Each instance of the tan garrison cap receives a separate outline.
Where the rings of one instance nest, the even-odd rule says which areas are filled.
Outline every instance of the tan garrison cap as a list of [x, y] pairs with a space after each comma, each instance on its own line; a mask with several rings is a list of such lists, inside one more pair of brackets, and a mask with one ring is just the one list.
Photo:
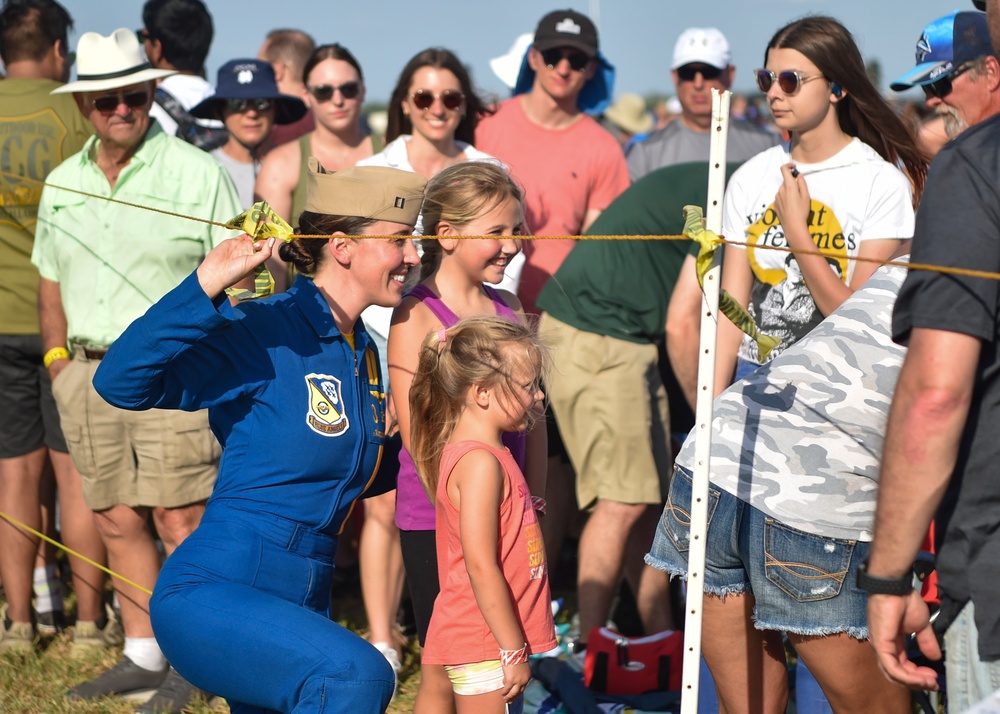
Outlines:
[[307, 190], [304, 210], [329, 215], [361, 217], [410, 225], [415, 225], [420, 211], [426, 179], [415, 173], [387, 167], [351, 167], [332, 173], [326, 172], [312, 156], [309, 160], [309, 172], [307, 176]]

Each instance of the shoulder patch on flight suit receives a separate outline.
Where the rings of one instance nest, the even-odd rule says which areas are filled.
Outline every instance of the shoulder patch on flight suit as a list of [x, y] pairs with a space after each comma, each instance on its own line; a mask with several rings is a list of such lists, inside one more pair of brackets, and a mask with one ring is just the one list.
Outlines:
[[306, 417], [309, 428], [320, 435], [330, 437], [340, 436], [349, 429], [349, 423], [343, 403], [341, 381], [330, 375], [323, 375], [314, 373], [305, 376], [309, 394], [309, 406]]

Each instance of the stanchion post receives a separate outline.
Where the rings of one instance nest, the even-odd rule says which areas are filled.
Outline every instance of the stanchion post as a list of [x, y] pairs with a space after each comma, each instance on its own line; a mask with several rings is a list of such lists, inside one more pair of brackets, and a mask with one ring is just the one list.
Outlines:
[[[718, 322], [719, 285], [721, 276], [721, 251], [717, 251], [712, 265], [704, 279], [700, 334], [695, 441], [695, 458], [691, 509], [690, 546], [688, 553], [688, 576], [685, 609], [684, 650], [681, 714], [697, 714], [698, 701], [703, 610], [705, 549], [710, 456], [712, 432], [712, 409], [715, 374], [715, 352]], [[730, 106], [730, 92], [712, 89], [713, 101], [710, 160], [706, 213], [706, 229], [722, 235], [722, 209], [726, 172], [726, 151]]]

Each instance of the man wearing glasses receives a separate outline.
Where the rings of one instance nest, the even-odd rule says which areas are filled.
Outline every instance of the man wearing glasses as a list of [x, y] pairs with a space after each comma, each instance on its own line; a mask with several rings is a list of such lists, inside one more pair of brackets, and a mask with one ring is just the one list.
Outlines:
[[[587, 16], [571, 10], [554, 11], [541, 19], [519, 76], [519, 87], [527, 76], [533, 77], [529, 90], [503, 103], [495, 114], [484, 118], [477, 127], [476, 148], [502, 160], [525, 188], [526, 221], [531, 233], [538, 235], [579, 236], [630, 183], [619, 144], [580, 108], [582, 97], [599, 85], [610, 95], [599, 54], [597, 28]], [[572, 249], [575, 240], [526, 241], [525, 262], [518, 294], [526, 310], [537, 314], [535, 300], [542, 287]]]
[[[936, 672], [909, 659], [905, 642], [912, 632], [923, 654], [940, 661], [944, 644], [949, 711], [966, 711], [993, 694], [1000, 679], [1000, 578], [996, 567], [999, 544], [996, 465], [1000, 456], [996, 434], [1000, 367], [997, 280], [920, 270], [909, 272], [895, 305], [892, 328], [894, 341], [908, 346], [889, 415], [882, 462], [872, 551], [857, 580], [860, 588], [869, 592], [868, 611], [870, 639], [886, 675], [912, 688], [938, 689]], [[995, 101], [986, 101], [986, 89], [961, 88], [975, 69], [955, 77], [955, 71], [968, 62], [981, 67], [981, 82], [996, 91], [998, 78], [995, 50], [1000, 47], [1000, 0], [973, 0], [984, 15], [961, 11], [929, 25], [918, 43], [917, 68], [899, 81], [926, 87], [945, 78], [954, 80], [951, 91], [935, 90], [949, 104], [953, 95], [978, 94], [978, 100], [959, 109], [970, 124], [979, 122], [947, 144], [933, 160], [917, 215], [911, 258], [914, 263], [1000, 272], [1000, 198], [999, 194], [1000, 118]], [[915, 590], [912, 565], [932, 517], [935, 523], [940, 610], [932, 626], [926, 605]], [[992, 40], [992, 50], [978, 39], [985, 31]]]
[[[717, 28], [689, 28], [681, 34], [674, 49], [671, 71], [681, 109], [680, 115], [664, 128], [650, 134], [646, 139], [633, 145], [628, 151], [627, 160], [630, 177], [634, 181], [657, 169], [680, 163], [708, 161], [710, 149], [710, 129], [712, 117], [712, 89], [723, 91], [731, 87], [735, 74], [729, 45], [724, 35]], [[732, 121], [728, 131], [727, 161], [740, 163], [778, 143], [778, 136], [747, 122]]]
[[209, 52], [214, 33], [212, 18], [202, 0], [147, 0], [143, 7], [142, 18], [144, 25], [136, 34], [153, 68], [172, 71], [157, 87], [155, 101], [150, 113], [168, 134], [178, 136], [207, 151], [217, 148], [227, 142], [226, 130], [218, 120], [195, 120], [189, 113], [192, 107], [213, 94], [213, 88], [206, 78], [205, 61]]
[[229, 232], [200, 222], [102, 200], [103, 196], [201, 219], [227, 220], [241, 211], [235, 188], [224, 168], [206, 153], [168, 134], [149, 116], [156, 81], [172, 72], [150, 67], [133, 32], [121, 27], [108, 37], [86, 32], [78, 43], [78, 80], [53, 90], [57, 94], [72, 93], [78, 107], [97, 134], [51, 173], [42, 193], [32, 260], [40, 272], [39, 309], [44, 357], [71, 456], [83, 479], [83, 498], [92, 511], [112, 569], [129, 580], [115, 579], [125, 633], [124, 657], [111, 670], [70, 690], [70, 699], [88, 699], [140, 690], [159, 689], [140, 712], [180, 712], [196, 691], [169, 667], [155, 640], [148, 615], [149, 595], [160, 569], [160, 554], [148, 524], [150, 514], [168, 556], [197, 526], [215, 481], [220, 449], [209, 428], [206, 412], [131, 412], [112, 408], [93, 390], [92, 377], [109, 347], [131, 322], [190, 274], [210, 249], [229, 236]]
[[985, 13], [970, 11], [962, 11], [949, 14], [932, 22], [925, 27], [916, 45], [916, 66], [889, 86], [896, 91], [904, 91], [918, 85], [924, 92], [927, 106], [941, 113], [953, 115], [961, 124], [962, 130], [978, 123], [1000, 111], [1000, 63], [991, 45]]

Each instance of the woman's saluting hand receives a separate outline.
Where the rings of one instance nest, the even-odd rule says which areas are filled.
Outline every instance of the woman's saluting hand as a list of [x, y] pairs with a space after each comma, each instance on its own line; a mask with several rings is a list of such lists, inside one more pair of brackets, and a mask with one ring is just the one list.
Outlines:
[[271, 256], [275, 242], [273, 237], [265, 241], [254, 242], [249, 235], [244, 234], [224, 241], [209, 252], [197, 270], [198, 281], [208, 296], [213, 299], [225, 289], [233, 286], [246, 278], [252, 280], [251, 272]]

